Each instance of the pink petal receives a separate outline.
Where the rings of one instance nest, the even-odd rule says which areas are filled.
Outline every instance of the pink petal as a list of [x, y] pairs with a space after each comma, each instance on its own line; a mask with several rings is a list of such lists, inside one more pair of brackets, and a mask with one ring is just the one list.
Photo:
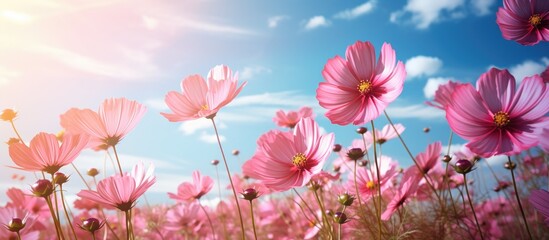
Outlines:
[[78, 109], [72, 108], [64, 114], [60, 116], [60, 123], [62, 127], [66, 129], [68, 133], [73, 134], [86, 134], [98, 139], [102, 139], [108, 137], [107, 131], [104, 124], [99, 115], [99, 114], [89, 109]]
[[446, 117], [452, 130], [462, 137], [469, 140], [476, 139], [491, 132], [495, 126], [489, 111], [479, 93], [469, 84], [457, 87], [452, 96], [453, 102], [448, 107], [446, 113]]
[[329, 60], [324, 67], [322, 74], [324, 78], [328, 83], [341, 86], [345, 88], [350, 91], [351, 90], [356, 90], [357, 84], [358, 86], [359, 81], [354, 74], [348, 67], [346, 61], [339, 56], [337, 56]]
[[373, 76], [375, 72], [375, 63], [376, 61], [375, 50], [373, 46], [370, 42], [365, 42], [357, 41], [356, 43], [348, 47], [346, 51], [346, 57], [348, 65], [355, 77], [355, 79], [367, 81], [367, 79], [371, 81]]
[[521, 83], [515, 97], [512, 102], [509, 111], [510, 119], [519, 118], [527, 120], [536, 119], [541, 117], [545, 115], [549, 112], [549, 89], [545, 83], [544, 83], [542, 78], [537, 75], [530, 77], [526, 77]]
[[483, 98], [491, 112], [494, 113], [500, 111], [509, 112], [509, 106], [512, 101], [515, 94], [515, 89], [516, 89], [514, 77], [506, 70], [500, 70], [495, 68], [491, 68], [488, 72], [482, 74], [477, 82], [477, 88], [482, 98]]

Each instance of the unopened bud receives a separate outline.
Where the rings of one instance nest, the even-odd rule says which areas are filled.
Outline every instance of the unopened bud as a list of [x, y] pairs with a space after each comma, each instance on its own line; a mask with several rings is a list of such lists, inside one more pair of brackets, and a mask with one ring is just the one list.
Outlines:
[[93, 177], [97, 176], [99, 173], [98, 169], [94, 168], [90, 168], [87, 172], [87, 175]]
[[102, 228], [105, 223], [104, 222], [100, 222], [98, 219], [94, 218], [89, 218], [85, 220], [84, 220], [80, 226], [80, 228], [91, 233], [93, 233], [98, 230]]
[[335, 144], [333, 147], [333, 151], [336, 152], [337, 152], [341, 151], [342, 147], [340, 144]]
[[212, 160], [211, 163], [212, 165], [217, 166], [218, 165], [220, 161], [218, 160]]
[[69, 177], [64, 174], [64, 173], [58, 172], [54, 174], [53, 183], [59, 185], [61, 185], [69, 181]]
[[466, 159], [461, 159], [457, 161], [454, 167], [455, 171], [461, 174], [465, 174], [471, 172], [473, 169], [473, 163], [470, 161]]
[[339, 224], [343, 224], [349, 221], [345, 213], [341, 212], [336, 212], [333, 217], [334, 221]]
[[360, 148], [351, 148], [347, 153], [347, 157], [351, 159], [356, 161], [362, 159], [364, 156], [365, 155], [362, 149]]
[[234, 149], [232, 152], [232, 153], [234, 156], [238, 156], [240, 152], [238, 149]]
[[443, 159], [442, 160], [446, 163], [450, 162], [452, 159], [449, 155], [444, 155]]
[[430, 132], [430, 128], [426, 127], [424, 128], [423, 129], [424, 134], [425, 133], [429, 133]]
[[25, 223], [22, 219], [18, 218], [14, 217], [16, 218], [12, 218], [6, 226], [5, 224], [6, 229], [12, 232], [18, 232], [25, 227]]
[[17, 112], [12, 109], [4, 109], [0, 114], [0, 119], [6, 121], [10, 121], [14, 120], [17, 116]]
[[504, 166], [506, 169], [510, 170], [514, 170], [516, 168], [516, 164], [513, 162], [509, 161], [505, 163]]
[[46, 197], [50, 195], [54, 191], [54, 187], [52, 183], [49, 180], [45, 179], [41, 179], [37, 181], [31, 186], [32, 192], [35, 196], [40, 197]]
[[343, 205], [346, 206], [351, 206], [355, 199], [355, 197], [347, 193], [344, 193], [338, 196], [338, 202]]
[[251, 201], [259, 197], [259, 192], [255, 189], [253, 188], [249, 188], [241, 192], [242, 198], [246, 200]]
[[367, 132], [367, 128], [365, 127], [361, 127], [359, 128], [355, 131], [359, 134], [365, 134]]

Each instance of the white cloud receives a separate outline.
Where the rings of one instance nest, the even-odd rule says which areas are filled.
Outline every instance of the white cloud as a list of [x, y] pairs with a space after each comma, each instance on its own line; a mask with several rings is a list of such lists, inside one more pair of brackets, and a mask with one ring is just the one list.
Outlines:
[[249, 67], [245, 67], [242, 71], [239, 72], [239, 77], [244, 80], [248, 80], [253, 78], [254, 77], [259, 74], [267, 73], [271, 73], [273, 71], [272, 70], [266, 67], [260, 66], [247, 66]]
[[424, 76], [431, 76], [437, 73], [443, 66], [443, 61], [436, 57], [423, 56], [421, 55], [417, 56], [411, 58], [407, 60], [405, 64], [407, 75], [407, 79]]
[[268, 27], [271, 28], [276, 28], [279, 24], [280, 22], [284, 20], [289, 19], [289, 17], [288, 16], [280, 15], [278, 16], [274, 16], [269, 18], [268, 21]]
[[[200, 136], [199, 139], [204, 142], [212, 144], [217, 143], [217, 138], [215, 134], [208, 134], [207, 132], [203, 131]], [[226, 140], [225, 136], [221, 135], [219, 135], [219, 138], [221, 142], [224, 142]]]
[[512, 66], [509, 68], [509, 72], [514, 76], [517, 82], [521, 81], [526, 77], [542, 73], [549, 64], [549, 58], [543, 57], [540, 62], [535, 61], [531, 60], [527, 60], [522, 63]]
[[156, 18], [148, 16], [142, 16], [141, 18], [145, 27], [148, 29], [152, 30], [157, 28], [159, 24], [159, 20]]
[[454, 154], [453, 153], [461, 151], [465, 149], [465, 144], [451, 144], [450, 146], [446, 145], [443, 145], [441, 149], [441, 154], [446, 155], [446, 154], [448, 151], [448, 147], [450, 147], [450, 155]]
[[311, 30], [320, 27], [326, 27], [330, 25], [330, 22], [323, 16], [314, 16], [308, 20], [305, 26], [306, 31], [307, 30]]
[[304, 96], [303, 94], [293, 91], [284, 91], [282, 92], [268, 92], [260, 94], [243, 96], [236, 98], [229, 106], [233, 107], [244, 106], [251, 106], [264, 105], [293, 107], [310, 106], [314, 106], [319, 104], [314, 97]]
[[159, 99], [159, 98], [157, 99], [148, 99], [144, 101], [144, 104], [153, 109], [155, 109], [161, 111], [165, 111], [169, 110], [169, 108], [165, 102], [164, 99]]
[[426, 83], [423, 90], [424, 92], [424, 96], [429, 99], [434, 97], [435, 95], [435, 93], [439, 86], [446, 83], [452, 79], [450, 78], [436, 77], [438, 78], [429, 78]]
[[432, 24], [448, 18], [444, 15], [448, 14], [450, 18], [459, 18], [465, 15], [458, 10], [465, 4], [465, 0], [408, 0], [407, 5], [401, 10], [391, 13], [390, 20], [392, 23], [409, 22], [415, 25], [419, 29], [427, 29]]
[[370, 0], [356, 7], [351, 9], [347, 9], [338, 13], [333, 17], [337, 18], [351, 20], [368, 13], [372, 11], [376, 4], [376, 0]]
[[190, 19], [182, 18], [174, 18], [176, 24], [182, 27], [202, 31], [214, 33], [224, 33], [240, 35], [257, 35], [257, 33], [251, 30], [239, 27], [228, 25], [208, 22]]
[[[179, 128], [179, 130], [183, 132], [186, 135], [191, 135], [198, 131], [198, 130], [213, 129], [213, 127], [212, 123], [210, 119], [202, 118], [199, 119], [186, 121], [181, 124]], [[223, 129], [227, 127], [223, 122], [216, 121], [216, 125], [218, 129]]]
[[471, 0], [471, 2], [472, 6], [475, 11], [475, 14], [479, 16], [483, 16], [489, 14], [491, 6], [495, 3], [495, 0]]
[[415, 105], [401, 106], [394, 106], [392, 105], [387, 108], [387, 112], [390, 117], [395, 118], [405, 118], [424, 119], [422, 120], [431, 119], [439, 119], [443, 120], [445, 116], [444, 112], [432, 107], [427, 106], [422, 104], [413, 104]]

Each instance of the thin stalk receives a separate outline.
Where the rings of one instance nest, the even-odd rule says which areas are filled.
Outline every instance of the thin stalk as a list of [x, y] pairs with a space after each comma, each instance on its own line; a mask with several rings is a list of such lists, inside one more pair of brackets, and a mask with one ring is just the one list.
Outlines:
[[354, 163], [354, 167], [353, 171], [354, 177], [354, 182], [356, 194], [359, 203], [359, 207], [362, 208], [362, 203], [360, 195], [358, 188], [357, 179], [357, 160], [355, 160]]
[[25, 144], [17, 129], [16, 128], [14, 123], [13, 120], [10, 120], [10, 123], [19, 140], [21, 141], [21, 143]]
[[216, 135], [217, 140], [222, 156], [223, 160], [226, 170], [231, 186], [231, 187], [236, 205], [238, 210], [239, 217], [241, 230], [242, 234], [242, 239], [245, 239], [245, 232], [243, 220], [241, 210], [235, 188], [232, 179], [228, 166], [224, 151], [222, 147], [217, 128], [214, 119], [214, 117], [209, 118], [211, 119]]
[[[518, 191], [517, 187], [513, 168], [510, 169], [511, 173], [512, 179], [515, 195], [517, 201], [520, 209], [523, 220], [525, 224], [526, 229], [529, 236], [529, 239], [533, 239], [525, 214], [524, 210], [522, 206]], [[510, 156], [508, 156], [508, 161], [509, 165], [512, 165], [512, 162]]]
[[91, 232], [92, 238], [94, 240], [96, 240], [95, 233], [96, 232]]
[[65, 214], [65, 218], [66, 216], [69, 225], [74, 237], [74, 239], [78, 239], [74, 229], [73, 225], [69, 216], [65, 202], [64, 197], [62, 186], [63, 185], [59, 185], [60, 189], [60, 194], [63, 207]]
[[[375, 133], [375, 128], [373, 120], [371, 121], [373, 142], [374, 152], [374, 159], [376, 171], [377, 184], [376, 185], [378, 192], [379, 199], [378, 206], [379, 211], [376, 210], [376, 214], [377, 214], [379, 239], [382, 239], [382, 233], [381, 212], [382, 203], [381, 205], [382, 198], [381, 191], [380, 168], [379, 166], [377, 153], [376, 142], [377, 141]], [[396, 128], [394, 132], [397, 132]]]
[[119, 171], [121, 176], [123, 176], [123, 174], [119, 158], [117, 152], [115, 145], [112, 146], [113, 150], [113, 151], [115, 155], [116, 160], [118, 165]]
[[312, 209], [307, 203], [295, 189], [296, 188], [292, 188], [292, 189], [301, 200], [315, 218], [317, 222], [321, 222], [320, 221], [315, 213]]
[[21, 237], [20, 233], [18, 232], [20, 231], [15, 232], [17, 233], [17, 240], [22, 240]]
[[481, 239], [484, 239], [479, 223], [476, 215], [474, 207], [472, 203], [472, 202], [468, 189], [468, 185], [466, 177], [466, 174], [463, 174], [465, 184], [465, 188], [467, 195], [469, 204], [473, 214], [475, 221], [477, 229], [480, 235]]
[[[341, 240], [341, 234], [342, 236], [341, 231], [341, 225], [343, 224], [339, 224], [338, 229], [338, 238], [336, 239]], [[346, 205], [344, 205], [342, 211], [340, 212], [344, 213], [346, 209]]]
[[210, 217], [208, 213], [204, 207], [201, 203], [199, 199], [198, 202], [200, 207], [203, 211], [207, 218], [212, 232], [212, 237], [213, 235], [214, 240], [216, 239], [215, 231], [213, 225], [213, 224]]
[[[221, 187], [220, 182], [219, 173], [217, 165], [215, 165], [217, 181], [218, 193], [218, 195], [221, 202]], [[225, 215], [224, 213], [220, 215], [221, 223], [222, 227], [223, 225], [223, 236], [227, 236], [227, 228], [225, 224]]]
[[52, 214], [52, 219], [53, 219], [56, 230], [57, 238], [60, 239], [65, 239], [60, 228], [60, 225], [53, 208], [51, 200], [49, 197], [45, 197], [45, 199], [48, 205], [50, 212], [51, 216]]
[[329, 221], [326, 215], [326, 212], [324, 207], [318, 195], [316, 190], [313, 190], [314, 195], [318, 203], [321, 210], [322, 217], [324, 228], [325, 226], [327, 231], [328, 230], [330, 235], [330, 239], [334, 238], [332, 236], [331, 226], [329, 223]]
[[84, 178], [80, 171], [77, 168], [74, 164], [75, 163], [71, 163], [71, 164], [77, 173], [88, 189], [88, 190], [92, 190], [91, 188], [87, 182]]
[[255, 222], [253, 210], [253, 205], [252, 200], [249, 200], [250, 204], [250, 210], [252, 222], [253, 231], [254, 235], [254, 239], [256, 240], [258, 239], [257, 236], [255, 224]]
[[130, 220], [129, 212], [127, 209], [125, 212], [125, 218], [126, 222], [125, 220], [126, 230], [126, 239], [129, 240], [131, 239], [130, 228], [129, 224]]

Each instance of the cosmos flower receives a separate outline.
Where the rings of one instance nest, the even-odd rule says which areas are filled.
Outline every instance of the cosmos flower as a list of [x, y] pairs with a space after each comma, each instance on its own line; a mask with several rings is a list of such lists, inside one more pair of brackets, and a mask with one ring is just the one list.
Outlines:
[[417, 164], [421, 170], [425, 174], [429, 173], [430, 170], [434, 169], [438, 162], [439, 164], [440, 162], [440, 156], [442, 149], [442, 147], [441, 142], [436, 142], [428, 145], [426, 150], [423, 152], [419, 153], [416, 157]]
[[207, 194], [212, 188], [214, 183], [212, 178], [208, 176], [201, 176], [200, 172], [197, 170], [193, 172], [193, 182], [184, 182], [179, 185], [177, 194], [172, 193], [168, 193], [169, 197], [176, 200], [181, 201], [191, 202], [196, 199], [200, 199], [203, 195]]
[[331, 152], [334, 140], [334, 134], [321, 135], [317, 124], [312, 118], [304, 118], [298, 122], [293, 132], [283, 132], [276, 130], [269, 131], [261, 136], [257, 142], [258, 146], [255, 155], [243, 165], [243, 170], [244, 174], [257, 179], [262, 180], [262, 183], [276, 191], [285, 191], [295, 187], [301, 187], [307, 184], [313, 175], [319, 173], [322, 169], [326, 160]]
[[527, 77], [521, 82], [519, 88], [515, 91], [515, 78], [506, 70], [492, 69], [481, 75], [477, 83], [477, 91], [469, 84], [456, 88], [452, 96], [452, 101], [446, 111], [446, 117], [452, 130], [461, 137], [470, 141], [467, 145], [473, 152], [483, 157], [488, 157], [496, 155], [512, 155], [537, 145], [542, 128], [547, 125], [549, 120], [544, 116], [549, 110], [549, 88], [538, 75]]
[[155, 176], [153, 176], [154, 166], [150, 166], [146, 172], [143, 165], [144, 164], [140, 163], [133, 167], [133, 171], [122, 176], [118, 175], [113, 175], [102, 180], [98, 183], [96, 191], [90, 190], [82, 190], [76, 195], [84, 199], [88, 199], [96, 202], [100, 204], [117, 208], [122, 211], [127, 211], [134, 207], [136, 200], [142, 195], [154, 184], [156, 180]]
[[9, 145], [9, 154], [15, 164], [23, 170], [30, 171], [43, 171], [52, 174], [56, 173], [60, 168], [73, 162], [75, 158], [79, 155], [82, 149], [85, 148], [88, 143], [88, 137], [83, 135], [64, 135], [61, 145], [57, 139], [55, 134], [43, 133], [38, 134], [33, 138], [28, 146], [20, 142]]
[[448, 81], [447, 83], [440, 85], [436, 91], [434, 96], [433, 101], [426, 101], [425, 103], [430, 106], [438, 108], [443, 110], [447, 107], [451, 100], [452, 94], [454, 90], [457, 86], [464, 85], [466, 84], [452, 81]]
[[333, 124], [343, 125], [347, 125], [351, 123], [355, 125], [361, 125], [378, 117], [385, 108], [401, 94], [406, 74], [404, 65], [401, 61], [396, 62], [395, 52], [389, 43], [384, 43], [377, 64], [374, 48], [370, 42], [365, 42], [357, 41], [356, 43], [348, 47], [346, 51], [346, 60], [339, 56], [329, 59], [322, 72], [323, 77], [326, 81], [319, 84], [316, 97], [322, 107], [327, 109], [326, 115]]
[[125, 98], [117, 98], [115, 99], [106, 99], [99, 107], [97, 112], [90, 109], [79, 109], [73, 108], [60, 116], [60, 125], [70, 134], [85, 134], [90, 136], [90, 147], [97, 149], [105, 149], [111, 146], [115, 146], [126, 135], [133, 129], [144, 115], [146, 111], [146, 107], [138, 102], [129, 100]]
[[502, 33], [503, 37], [508, 40], [513, 40], [523, 45], [534, 45], [542, 41], [549, 41], [549, 2], [545, 0], [503, 0], [503, 7], [500, 7], [496, 15], [497, 16], [496, 21]]
[[276, 111], [276, 115], [273, 119], [273, 120], [277, 125], [277, 126], [290, 128], [294, 128], [298, 121], [303, 118], [309, 117], [313, 118], [313, 113], [312, 108], [308, 107], [303, 107], [296, 111], [289, 111], [286, 113], [282, 110]]
[[541, 189], [537, 189], [539, 190], [533, 190], [529, 198], [530, 203], [534, 206], [534, 208], [538, 211], [544, 216], [546, 225], [549, 226], [549, 192], [545, 190]]
[[191, 75], [184, 79], [181, 83], [182, 92], [170, 91], [165, 98], [165, 102], [173, 113], [160, 113], [171, 122], [177, 122], [198, 119], [204, 117], [214, 117], [217, 112], [223, 107], [230, 103], [241, 91], [247, 82], [238, 87], [238, 74], [233, 75], [231, 69], [224, 65], [218, 65], [210, 70], [207, 78], [207, 82], [199, 75]]
[[[369, 169], [364, 167], [357, 169], [357, 175], [356, 182], [361, 199], [366, 201], [370, 199], [378, 193], [377, 188], [378, 182], [376, 166], [372, 164]], [[392, 187], [392, 180], [398, 173], [398, 163], [394, 161], [389, 157], [385, 156], [381, 156], [378, 160], [380, 164], [380, 175], [379, 182], [382, 194], [388, 189]], [[347, 183], [347, 191], [352, 193], [356, 192], [355, 184], [353, 176], [349, 176]]]
[[[395, 138], [399, 135], [403, 133], [403, 132], [406, 128], [401, 124], [394, 124], [394, 128], [389, 124], [388, 124], [383, 127], [381, 131], [377, 129], [374, 129], [376, 141], [376, 143], [381, 144], [385, 143], [386, 142], [391, 139]], [[373, 135], [370, 133], [366, 133], [364, 136], [366, 140], [365, 141], [369, 143], [369, 142], [373, 142]]]
[[398, 208], [403, 206], [416, 192], [418, 189], [419, 183], [422, 175], [417, 172], [419, 171], [416, 166], [412, 166], [406, 170], [402, 178], [401, 182], [400, 187], [391, 200], [387, 205], [386, 210], [382, 213], [381, 218], [383, 221], [389, 220], [392, 215]]

